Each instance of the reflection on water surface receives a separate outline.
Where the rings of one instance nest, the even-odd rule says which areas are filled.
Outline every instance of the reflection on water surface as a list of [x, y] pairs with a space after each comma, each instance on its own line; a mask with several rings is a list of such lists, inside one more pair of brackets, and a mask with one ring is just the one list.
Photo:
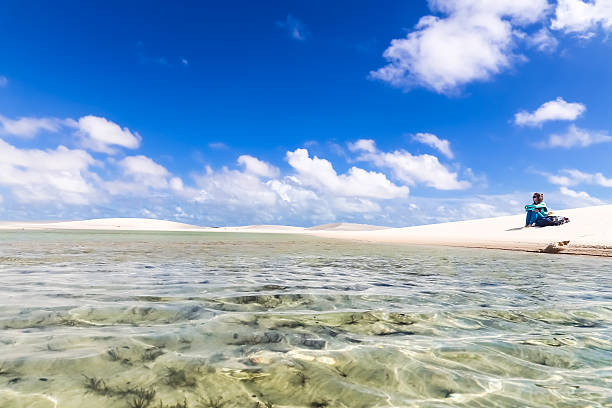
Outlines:
[[612, 261], [605, 259], [475, 250], [374, 245], [286, 235], [207, 233], [1, 232], [0, 237], [0, 407], [115, 407], [119, 408], [270, 407], [551, 407], [612, 406]]

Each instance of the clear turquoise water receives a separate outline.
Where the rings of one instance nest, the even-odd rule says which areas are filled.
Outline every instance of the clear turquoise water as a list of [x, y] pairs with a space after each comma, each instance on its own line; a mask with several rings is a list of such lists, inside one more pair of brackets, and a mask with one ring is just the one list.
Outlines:
[[198, 233], [4, 232], [0, 234], [0, 407], [227, 407], [595, 407], [612, 406], [612, 260], [600, 258], [476, 250], [362, 244], [286, 235]]

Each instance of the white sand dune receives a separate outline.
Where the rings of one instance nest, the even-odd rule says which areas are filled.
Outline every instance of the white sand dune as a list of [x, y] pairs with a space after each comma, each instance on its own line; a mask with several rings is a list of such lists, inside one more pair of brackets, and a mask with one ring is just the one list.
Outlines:
[[231, 232], [250, 232], [273, 233], [307, 233], [310, 231], [365, 231], [387, 229], [388, 227], [377, 226], [364, 224], [346, 223], [335, 223], [331, 224], [325, 224], [307, 228], [278, 225], [254, 225], [234, 227], [225, 227], [215, 228], [216, 231]]
[[350, 223], [333, 223], [331, 224], [325, 224], [307, 228], [308, 231], [371, 231], [376, 230], [389, 229], [389, 227], [377, 226], [373, 225]]
[[27, 230], [50, 229], [85, 230], [133, 230], [156, 231], [172, 231], [199, 230], [204, 228], [192, 225], [163, 220], [135, 218], [103, 218], [78, 221], [68, 221], [54, 222], [50, 221], [34, 222], [0, 222], [0, 229], [23, 229]]
[[281, 225], [247, 225], [249, 226], [225, 227], [209, 228], [205, 228], [206, 231], [219, 232], [232, 232], [255, 233], [275, 233], [279, 234], [296, 233], [303, 233], [306, 229], [302, 227], [285, 226]]
[[570, 217], [570, 223], [559, 226], [522, 228], [526, 219], [524, 214], [519, 215], [401, 228], [395, 228], [375, 231], [355, 232], [326, 231], [312, 232], [318, 236], [377, 242], [491, 248], [514, 250], [556, 252], [608, 256], [612, 256], [612, 205], [556, 211], [555, 215]]
[[558, 211], [555, 214], [571, 218], [571, 223], [559, 226], [540, 228], [521, 228], [524, 224], [524, 214], [500, 217], [403, 228], [390, 228], [359, 224], [341, 223], [329, 224], [308, 228], [274, 225], [255, 225], [239, 227], [224, 227], [218, 228], [202, 227], [163, 220], [132, 218], [115, 218], [57, 222], [0, 222], [0, 229], [23, 229], [27, 230], [56, 229], [113, 230], [173, 231], [304, 234], [322, 237], [385, 243], [453, 246], [462, 247], [495, 248], [499, 249], [608, 256], [612, 256], [612, 205], [600, 206]]

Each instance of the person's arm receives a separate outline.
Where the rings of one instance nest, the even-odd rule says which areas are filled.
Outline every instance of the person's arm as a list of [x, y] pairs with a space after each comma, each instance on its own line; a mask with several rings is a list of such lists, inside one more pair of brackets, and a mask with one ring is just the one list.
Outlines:
[[542, 202], [538, 204], [538, 206], [539, 212], [543, 215], [541, 216], [547, 217], [548, 215], [548, 211], [547, 206], [545, 202]]

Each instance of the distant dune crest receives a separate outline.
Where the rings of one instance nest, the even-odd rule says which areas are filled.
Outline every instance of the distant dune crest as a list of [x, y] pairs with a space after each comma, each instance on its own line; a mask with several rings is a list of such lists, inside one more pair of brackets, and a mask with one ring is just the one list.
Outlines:
[[558, 211], [558, 215], [569, 217], [572, 222], [559, 226], [540, 228], [522, 228], [525, 221], [525, 214], [402, 228], [392, 228], [362, 224], [340, 223], [325, 224], [308, 228], [277, 225], [255, 225], [235, 227], [203, 227], [163, 220], [135, 218], [114, 218], [58, 222], [0, 222], [0, 230], [60, 230], [169, 231], [300, 234], [329, 238], [400, 244], [435, 245], [513, 250], [554, 253], [612, 256], [612, 204], [592, 207]]
[[0, 229], [24, 229], [28, 230], [47, 229], [105, 230], [168, 231], [181, 231], [185, 230], [196, 231], [239, 232], [298, 233], [309, 231], [368, 231], [385, 229], [389, 227], [384, 227], [364, 224], [342, 223], [336, 223], [320, 225], [308, 228], [280, 225], [252, 225], [232, 227], [212, 227], [200, 226], [164, 220], [144, 218], [101, 218], [95, 219], [72, 221], [46, 221], [24, 222], [0, 222]]
[[306, 229], [312, 231], [369, 231], [378, 230], [389, 229], [389, 227], [370, 225], [366, 224], [348, 223], [330, 223], [311, 227]]

